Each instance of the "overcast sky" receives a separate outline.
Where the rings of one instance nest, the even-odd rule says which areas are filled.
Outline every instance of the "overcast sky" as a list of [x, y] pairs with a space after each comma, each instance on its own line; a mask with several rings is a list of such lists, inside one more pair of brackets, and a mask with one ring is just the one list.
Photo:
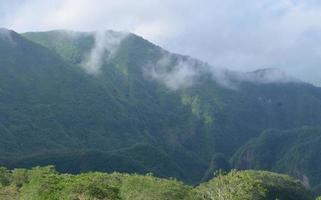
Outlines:
[[315, 0], [200, 0], [56, 0], [0, 0], [0, 26], [20, 32], [59, 29], [68, 29], [85, 31], [110, 29], [134, 32], [155, 43], [173, 52], [190, 55], [207, 62], [216, 67], [224, 67], [236, 70], [248, 71], [260, 68], [277, 67], [301, 79], [321, 85], [321, 1]]

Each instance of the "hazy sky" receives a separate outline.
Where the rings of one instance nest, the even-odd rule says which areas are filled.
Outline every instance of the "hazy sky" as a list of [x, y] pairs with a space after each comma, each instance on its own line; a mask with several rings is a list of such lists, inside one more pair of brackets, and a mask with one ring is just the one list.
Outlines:
[[69, 0], [0, 0], [0, 26], [21, 32], [57, 29], [90, 30], [98, 30], [109, 29], [129, 31], [138, 34], [155, 43], [173, 52], [190, 55], [207, 62], [214, 66], [244, 71], [248, 71], [260, 68], [275, 67], [280, 68], [297, 77], [321, 85], [321, 1], [314, 0], [197, 0]]

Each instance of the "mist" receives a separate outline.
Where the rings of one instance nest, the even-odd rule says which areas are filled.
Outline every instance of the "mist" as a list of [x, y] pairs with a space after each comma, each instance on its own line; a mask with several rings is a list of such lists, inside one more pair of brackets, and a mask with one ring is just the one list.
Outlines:
[[164, 85], [171, 90], [175, 90], [187, 88], [199, 83], [202, 81], [202, 77], [209, 76], [214, 81], [221, 86], [230, 89], [238, 89], [239, 83], [242, 82], [250, 82], [260, 84], [282, 83], [301, 82], [299, 79], [291, 76], [281, 69], [275, 68], [269, 68], [247, 72], [235, 71], [213, 66], [193, 58], [184, 56], [180, 56], [163, 51], [161, 57], [154, 63], [150, 63], [143, 67], [143, 72], [145, 77], [156, 81]]
[[[110, 0], [50, 0], [16, 1], [2, 0], [0, 4], [0, 26], [20, 32], [49, 30], [56, 29], [69, 29], [79, 31], [108, 30], [122, 30], [135, 33], [172, 52], [191, 56], [218, 68], [227, 69], [234, 71], [249, 72], [257, 69], [274, 68], [279, 68], [292, 76], [317, 85], [321, 85], [321, 65], [320, 56], [321, 48], [319, 44], [321, 40], [321, 2], [313, 0], [298, 1], [294, 0], [264, 0], [260, 1], [250, 0], [241, 1], [231, 0], [205, 0], [201, 3], [190, 0], [153, 0], [136, 2], [129, 0], [114, 1]], [[98, 45], [86, 62], [86, 69], [92, 73], [98, 70], [94, 67], [93, 63], [100, 60], [95, 58], [104, 49]]]
[[100, 73], [103, 64], [113, 58], [113, 57], [117, 51], [121, 42], [121, 41], [129, 34], [124, 32], [102, 31], [96, 31], [94, 34], [94, 45], [89, 54], [83, 61], [81, 65], [86, 72], [90, 74], [96, 75]]
[[165, 85], [170, 89], [175, 90], [188, 87], [193, 85], [198, 80], [200, 76], [206, 68], [204, 66], [201, 62], [196, 60], [189, 57], [177, 57], [169, 53], [164, 51], [161, 56], [156, 63], [152, 63], [145, 66], [143, 70], [145, 77], [153, 79]]

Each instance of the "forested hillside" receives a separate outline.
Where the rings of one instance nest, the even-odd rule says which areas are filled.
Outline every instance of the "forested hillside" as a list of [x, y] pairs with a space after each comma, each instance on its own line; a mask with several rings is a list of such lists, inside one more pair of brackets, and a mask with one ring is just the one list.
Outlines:
[[[10, 168], [55, 165], [59, 172], [77, 173], [89, 171], [153, 173], [161, 177], [174, 177], [189, 184], [194, 184], [211, 179], [214, 172], [220, 169], [228, 170], [235, 167], [243, 167], [242, 157], [236, 159], [244, 150], [244, 145], [267, 129], [282, 130], [321, 125], [321, 88], [281, 75], [274, 79], [276, 70], [267, 70], [244, 73], [214, 70], [207, 64], [189, 57], [170, 53], [134, 34], [109, 31], [103, 33], [60, 31], [40, 32], [19, 34], [13, 31], [1, 31], [0, 44], [0, 165]], [[299, 173], [293, 173], [293, 160], [289, 152], [289, 157], [271, 159], [282, 160], [282, 168], [271, 166], [246, 164], [245, 168], [250, 167], [281, 171], [301, 178], [303, 173], [310, 181], [312, 187], [320, 183], [320, 173], [317, 178], [312, 172], [320, 171], [320, 165], [306, 162], [309, 167], [300, 167]], [[287, 152], [287, 145], [310, 142], [310, 136], [297, 136], [299, 141], [287, 143], [283, 149]], [[314, 157], [317, 153], [312, 149], [303, 153], [307, 157]], [[315, 147], [321, 143], [317, 140], [313, 140]], [[276, 138], [277, 142], [282, 143], [282, 139]], [[311, 131], [317, 136], [319, 132]]]
[[273, 130], [265, 131], [259, 136], [251, 140], [239, 150], [233, 158], [234, 166], [241, 169], [246, 169], [245, 168], [270, 170], [288, 173], [301, 178], [307, 186], [315, 186], [321, 182], [320, 176], [321, 172], [320, 168], [315, 166], [320, 166], [321, 162], [320, 154], [321, 150], [320, 141], [321, 143], [321, 131], [320, 127], [306, 127], [302, 128], [282, 131]]

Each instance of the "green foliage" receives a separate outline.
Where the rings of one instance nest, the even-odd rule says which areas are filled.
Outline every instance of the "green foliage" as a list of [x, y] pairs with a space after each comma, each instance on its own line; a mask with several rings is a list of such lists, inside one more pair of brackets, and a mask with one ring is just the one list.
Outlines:
[[52, 166], [47, 167], [36, 167], [29, 170], [21, 169], [11, 171], [7, 171], [9, 177], [16, 176], [23, 177], [28, 176], [25, 178], [19, 178], [21, 184], [17, 185], [17, 178], [13, 179], [5, 186], [0, 186], [0, 198], [6, 200], [6, 199], [37, 200], [208, 200], [212, 199], [219, 200], [274, 200], [278, 198], [284, 200], [308, 200], [312, 199], [310, 192], [303, 187], [299, 182], [287, 176], [268, 172], [256, 171], [247, 171], [241, 172], [233, 171], [226, 175], [220, 174], [208, 182], [194, 188], [186, 185], [174, 179], [165, 179], [157, 178], [150, 174], [144, 175], [112, 173], [112, 174], [92, 172], [75, 175], [57, 173]]
[[24, 36], [25, 37], [36, 42], [41, 45], [49, 48], [60, 55], [63, 59], [74, 64], [81, 64], [82, 58], [86, 53], [86, 49], [91, 48], [94, 42], [92, 35], [89, 33], [79, 33], [71, 31], [66, 31], [60, 30], [62, 31], [54, 31], [44, 32], [41, 34], [34, 32], [29, 33], [25, 33]]
[[89, 173], [87, 174], [82, 174], [77, 176], [69, 177], [68, 184], [66, 184], [63, 194], [63, 196], [66, 196], [66, 199], [97, 199], [116, 200], [120, 200], [120, 192], [119, 187], [121, 183], [120, 181], [121, 175], [115, 174], [110, 175], [99, 173]]
[[[0, 164], [10, 169], [54, 164], [60, 172], [76, 173], [89, 171], [153, 173], [161, 177], [174, 177], [190, 184], [196, 184], [211, 177], [213, 172], [221, 168], [228, 170], [230, 158], [237, 150], [251, 139], [257, 137], [263, 130], [271, 128], [280, 129], [289, 129], [295, 127], [320, 125], [321, 119], [321, 89], [305, 83], [283, 83], [261, 84], [236, 81], [229, 75], [235, 86], [231, 88], [220, 85], [208, 74], [201, 77], [192, 86], [171, 91], [163, 84], [150, 78], [145, 72], [166, 55], [170, 61], [165, 70], [171, 71], [183, 60], [193, 60], [196, 64], [200, 62], [187, 57], [170, 53], [133, 34], [129, 34], [122, 42], [112, 58], [102, 63], [101, 73], [94, 76], [86, 73], [80, 66], [90, 53], [95, 41], [94, 33], [81, 33], [65, 31], [54, 31], [19, 34], [9, 31], [11, 40], [0, 38]], [[321, 165], [317, 162], [306, 167], [298, 164], [312, 181], [314, 171], [319, 171]], [[27, 179], [23, 170], [14, 175], [16, 188], [27, 182], [37, 181]], [[283, 171], [296, 175], [291, 170], [285, 159], [282, 166]], [[313, 151], [305, 153], [305, 160], [314, 156]], [[315, 178], [310, 186], [317, 184], [319, 178]], [[293, 154], [298, 156], [290, 160], [297, 160], [302, 154]], [[266, 168], [267, 162], [259, 168]], [[52, 192], [59, 188], [49, 188]], [[293, 151], [303, 152], [302, 148]], [[321, 142], [316, 140], [315, 147]], [[268, 159], [273, 161], [273, 154]], [[2, 177], [5, 185], [7, 179]], [[53, 181], [58, 181], [54, 175]]]
[[9, 184], [10, 180], [9, 172], [6, 168], [2, 167], [0, 169], [0, 186], [7, 186]]
[[28, 183], [29, 181], [29, 179], [28, 170], [24, 169], [14, 169], [11, 174], [10, 180], [12, 184], [13, 184], [17, 187], [19, 188], [23, 186], [21, 185]]
[[206, 183], [202, 184], [195, 189], [197, 194], [198, 198], [202, 200], [273, 200], [277, 199], [298, 200], [309, 200], [313, 199], [312, 194], [305, 189], [301, 183], [285, 175], [281, 175], [273, 173], [260, 171], [245, 171], [243, 172], [233, 171], [226, 175], [219, 175], [214, 179]]
[[320, 156], [321, 150], [321, 128], [317, 127], [305, 127], [301, 128], [282, 131], [275, 130], [263, 132], [260, 136], [252, 140], [238, 151], [233, 158], [233, 162], [235, 167], [242, 169], [248, 168], [270, 170], [285, 173], [287, 173], [300, 179], [308, 186], [314, 186], [320, 183], [321, 177], [317, 174], [321, 174], [321, 169], [317, 166], [321, 166], [321, 160]]
[[189, 198], [190, 187], [184, 185], [180, 182], [173, 180], [162, 180], [154, 177], [150, 175], [144, 176], [131, 175], [125, 178], [121, 189], [122, 193], [122, 199], [127, 200], [135, 200], [166, 199], [174, 199], [181, 200]]
[[212, 159], [210, 163], [209, 167], [203, 177], [201, 181], [202, 182], [208, 181], [209, 180], [213, 178], [213, 176], [217, 175], [217, 173], [221, 173], [230, 171], [231, 169], [230, 163], [228, 161], [225, 155], [223, 154], [215, 154]]

